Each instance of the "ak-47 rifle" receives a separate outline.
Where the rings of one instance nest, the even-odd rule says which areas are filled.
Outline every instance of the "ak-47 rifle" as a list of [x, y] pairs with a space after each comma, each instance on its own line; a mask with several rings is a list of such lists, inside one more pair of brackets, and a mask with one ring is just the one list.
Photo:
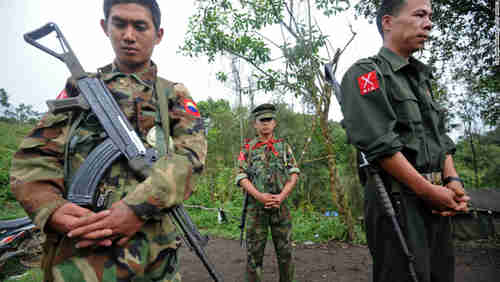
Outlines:
[[247, 212], [249, 195], [248, 191], [245, 191], [245, 196], [244, 200], [242, 213], [239, 227], [240, 229], [240, 246], [243, 247], [244, 245], [243, 241], [246, 225], [246, 216]]
[[[418, 282], [418, 279], [415, 270], [415, 258], [410, 252], [398, 221], [397, 222], [396, 214], [382, 179], [378, 171], [378, 168], [368, 162], [363, 152], [359, 151], [360, 155], [359, 162], [359, 168], [370, 174], [373, 178], [377, 193], [380, 202], [386, 215], [390, 217], [404, 253], [408, 259], [409, 271], [413, 281]], [[341, 88], [340, 85], [336, 79], [332, 70], [333, 65], [330, 63], [325, 65], [325, 77], [327, 82], [329, 82], [332, 87], [336, 97], [340, 105], [342, 104]]]
[[223, 281], [221, 274], [217, 272], [215, 268], [208, 258], [203, 248], [207, 245], [208, 241], [208, 237], [201, 235], [192, 221], [190, 217], [185, 210], [181, 204], [170, 209], [169, 212], [170, 216], [173, 218], [177, 225], [184, 234], [183, 239], [186, 244], [191, 250], [195, 252], [202, 262], [212, 278], [216, 281]]
[[[24, 39], [30, 44], [53, 56], [62, 61], [67, 65], [74, 79], [80, 94], [76, 97], [47, 101], [49, 110], [55, 114], [71, 111], [86, 111], [91, 110], [97, 117], [108, 137], [90, 153], [71, 181], [66, 197], [69, 201], [96, 211], [106, 208], [107, 195], [99, 194], [97, 187], [104, 173], [118, 158], [125, 157], [128, 161], [129, 166], [140, 178], [144, 179], [150, 174], [151, 168], [158, 157], [155, 149], [146, 149], [139, 137], [102, 80], [96, 77], [89, 77], [82, 67], [59, 28], [55, 23], [49, 23], [34, 31], [25, 34]], [[223, 281], [222, 276], [218, 273], [210, 262], [202, 246], [207, 244], [181, 204], [168, 210], [168, 214], [180, 228], [189, 243], [190, 248], [194, 249], [196, 253], [215, 281]], [[36, 41], [51, 33], [55, 32], [63, 50], [60, 54], [42, 45]]]
[[[240, 228], [240, 246], [244, 248], [244, 237], [246, 226], [246, 219], [247, 215], [248, 203], [250, 195], [249, 195], [248, 191], [245, 190], [245, 194], [242, 212], [239, 228]], [[253, 179], [253, 174], [249, 167], [248, 167], [246, 172], [250, 181]], [[249, 154], [248, 158], [250, 158], [250, 155], [251, 149], [249, 146], [248, 149]], [[249, 145], [249, 139], [246, 139], [247, 144], [244, 146]]]

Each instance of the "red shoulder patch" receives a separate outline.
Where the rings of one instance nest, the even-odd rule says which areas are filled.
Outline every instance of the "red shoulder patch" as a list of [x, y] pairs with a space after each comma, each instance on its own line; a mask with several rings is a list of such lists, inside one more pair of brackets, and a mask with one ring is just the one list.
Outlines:
[[58, 95], [56, 98], [57, 100], [61, 99], [65, 99], [69, 97], [65, 89], [63, 89]]
[[245, 156], [243, 152], [240, 152], [238, 159], [238, 161], [245, 161], [246, 160]]
[[358, 77], [358, 83], [360, 90], [360, 95], [364, 95], [373, 91], [380, 88], [379, 86], [379, 82], [377, 78], [376, 71], [372, 71], [372, 72], [367, 73]]
[[184, 99], [184, 107], [187, 113], [188, 113], [194, 116], [199, 117], [200, 117], [200, 113], [195, 102], [192, 100], [188, 99]]

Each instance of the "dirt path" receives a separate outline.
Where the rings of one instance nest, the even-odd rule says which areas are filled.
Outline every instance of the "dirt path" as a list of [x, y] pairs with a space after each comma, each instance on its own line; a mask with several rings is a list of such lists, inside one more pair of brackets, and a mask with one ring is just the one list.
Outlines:
[[[302, 245], [295, 246], [296, 278], [298, 282], [370, 282], [371, 260], [367, 246], [355, 246], [333, 241], [326, 244]], [[467, 243], [467, 245], [459, 244], [456, 248], [456, 282], [500, 282], [500, 248], [498, 244], [493, 246], [482, 243]], [[225, 282], [242, 282], [246, 259], [245, 250], [239, 246], [239, 241], [216, 238], [211, 238], [206, 249], [211, 261], [222, 275]], [[199, 259], [184, 246], [180, 248], [181, 270], [184, 282], [208, 282], [213, 281]], [[275, 256], [272, 244], [268, 243], [265, 254], [264, 263], [264, 282], [272, 282], [279, 281]], [[18, 275], [26, 271], [26, 267], [14, 267], [15, 261], [11, 261], [11, 266], [5, 265], [4, 269], [0, 269], [0, 281], [12, 275]], [[7, 268], [11, 270], [5, 274]]]
[[[301, 245], [295, 247], [296, 274], [297, 282], [357, 282], [370, 282], [371, 258], [366, 246], [354, 246], [337, 242], [331, 242], [327, 244], [318, 244], [309, 246]], [[493, 282], [499, 281], [500, 273], [500, 248], [486, 248], [482, 246], [457, 246], [457, 259], [456, 282]], [[212, 238], [206, 249], [212, 262], [223, 276], [225, 282], [242, 282], [246, 256], [244, 249], [240, 248], [238, 241], [216, 238]], [[181, 273], [185, 282], [207, 282], [212, 281], [208, 273], [197, 257], [183, 246], [180, 253], [181, 257]], [[264, 282], [270, 282], [279, 281], [277, 270], [276, 261], [272, 244], [268, 243], [264, 260]]]

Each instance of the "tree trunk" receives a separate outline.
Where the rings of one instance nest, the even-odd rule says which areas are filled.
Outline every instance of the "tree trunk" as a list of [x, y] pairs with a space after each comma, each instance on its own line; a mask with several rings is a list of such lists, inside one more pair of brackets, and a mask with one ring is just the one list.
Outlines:
[[337, 207], [339, 214], [347, 227], [347, 240], [352, 242], [355, 238], [354, 229], [354, 222], [348, 196], [342, 184], [337, 182], [337, 173], [335, 154], [336, 153], [334, 147], [333, 142], [330, 138], [328, 124], [328, 114], [330, 106], [329, 103], [332, 91], [328, 89], [324, 89], [324, 93], [330, 93], [324, 95], [327, 97], [323, 99], [323, 106], [316, 98], [316, 112], [320, 120], [320, 126], [325, 145], [328, 155], [329, 181], [333, 201]]

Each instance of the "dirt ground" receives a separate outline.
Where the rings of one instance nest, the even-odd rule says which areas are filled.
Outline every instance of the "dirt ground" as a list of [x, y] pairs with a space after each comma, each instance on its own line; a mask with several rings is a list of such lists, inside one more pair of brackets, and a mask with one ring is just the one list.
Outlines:
[[[295, 246], [296, 278], [298, 282], [369, 282], [372, 261], [366, 246], [360, 246], [332, 241], [326, 244], [300, 245]], [[500, 281], [500, 244], [493, 245], [485, 243], [469, 242], [456, 244], [456, 282], [495, 282]], [[216, 238], [211, 238], [205, 250], [216, 270], [220, 272], [226, 282], [242, 282], [245, 265], [246, 254], [244, 249], [239, 246], [239, 241]], [[181, 271], [184, 282], [208, 282], [213, 281], [204, 266], [195, 254], [184, 246], [180, 248]], [[272, 243], [269, 242], [265, 253], [264, 264], [264, 282], [272, 282], [279, 281], [277, 270], [276, 260]], [[3, 270], [0, 266], [0, 281], [8, 277], [18, 275], [26, 271], [26, 261], [12, 261], [11, 266], [5, 265]], [[24, 267], [14, 267], [21, 262]]]
[[[355, 246], [338, 242], [331, 242], [327, 244], [299, 245], [295, 246], [296, 280], [302, 282], [314, 282], [318, 281], [329, 282], [370, 282], [371, 260], [367, 246]], [[500, 273], [500, 248], [477, 244], [457, 244], [456, 251], [456, 282], [493, 282], [499, 281]], [[246, 259], [245, 250], [239, 246], [239, 241], [216, 238], [211, 238], [206, 249], [211, 261], [224, 278], [224, 282], [242, 282]], [[182, 247], [180, 252], [181, 260], [181, 271], [184, 282], [206, 282], [213, 281], [199, 259], [185, 247]], [[268, 243], [265, 254], [264, 263], [264, 282], [279, 281], [277, 270], [276, 260], [272, 243]]]

